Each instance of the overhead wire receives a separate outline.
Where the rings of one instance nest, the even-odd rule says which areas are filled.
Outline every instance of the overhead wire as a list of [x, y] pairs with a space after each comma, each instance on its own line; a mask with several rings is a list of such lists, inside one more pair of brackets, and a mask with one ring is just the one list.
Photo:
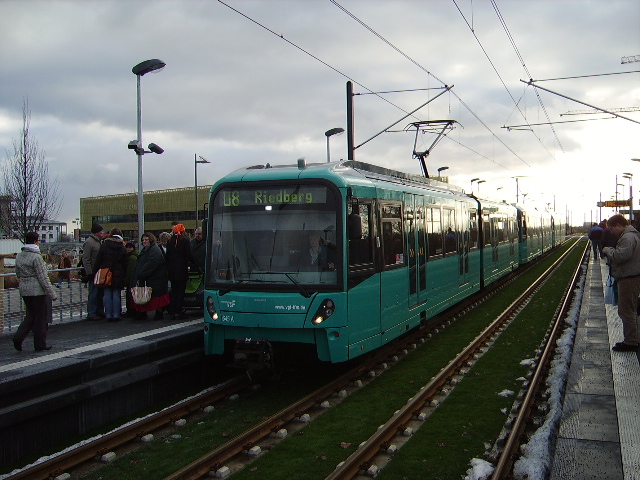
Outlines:
[[[532, 78], [524, 59], [520, 53], [518, 48], [499, 9], [495, 0], [491, 0], [491, 3], [502, 26], [523, 68], [527, 74], [528, 78]], [[562, 145], [549, 117], [547, 110], [539, 94], [538, 90], [534, 88], [535, 94], [548, 122], [550, 123], [550, 127], [562, 151], [564, 152]], [[537, 137], [541, 144], [545, 147], [541, 140]]]
[[[473, 27], [469, 22], [455, 0], [452, 0], [455, 6], [487, 59], [512, 101], [524, 120], [527, 121], [526, 115], [522, 111], [519, 106], [519, 102], [515, 100], [497, 68], [480, 40]], [[492, 4], [498, 15], [500, 21], [507, 34], [507, 36], [511, 43], [516, 53], [522, 64], [527, 68], [508, 29], [495, 4], [494, 0], [492, 0]], [[538, 136], [534, 134], [534, 135], [542, 146], [552, 158], [554, 158]], [[539, 101], [541, 102], [539, 95], [538, 97]]]
[[[408, 55], [395, 45], [337, 2], [337, 0], [331, 0], [329, 1], [341, 10], [377, 37], [420, 69], [444, 85], [447, 85], [434, 74]], [[518, 159], [528, 166], [531, 166], [515, 152], [491, 130], [489, 126], [467, 105], [455, 91], [450, 91], [467, 110], [508, 150]], [[492, 160], [493, 163], [500, 164], [494, 160]]]
[[[401, 111], [405, 113], [410, 114], [406, 110], [385, 98], [351, 77], [305, 49], [266, 26], [237, 9], [226, 3], [222, 0], [217, 0], [221, 4], [289, 44], [332, 70], [338, 74], [348, 79], [368, 92], [379, 97], [382, 100]], [[446, 87], [448, 86], [435, 75], [390, 42], [385, 38], [345, 9], [334, 0], [329, 1], [342, 10], [368, 30], [412, 63]], [[456, 98], [479, 123], [485, 127], [505, 148], [526, 165], [531, 166], [523, 159], [493, 132], [490, 128], [461, 98], [456, 92], [449, 90]], [[478, 153], [482, 157], [489, 160], [499, 166], [508, 170], [508, 168], [496, 161]], [[477, 153], [469, 147], [465, 147], [471, 151]], [[461, 145], [461, 142], [455, 142]]]
[[284, 34], [279, 34], [273, 30], [252, 18], [221, 0], [218, 0], [218, 2], [250, 21], [272, 34], [278, 37], [300, 51], [329, 68], [335, 72], [351, 81], [369, 92], [369, 93], [377, 96], [384, 101], [405, 113], [409, 113], [401, 107], [395, 104], [379, 94], [379, 93], [373, 91], [364, 85], [354, 79], [347, 74], [339, 70], [315, 55], [296, 44], [292, 41], [284, 37]]

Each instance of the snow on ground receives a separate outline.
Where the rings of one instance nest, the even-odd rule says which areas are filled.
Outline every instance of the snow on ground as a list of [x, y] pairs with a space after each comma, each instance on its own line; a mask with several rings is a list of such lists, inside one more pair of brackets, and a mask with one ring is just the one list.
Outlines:
[[[576, 288], [576, 294], [565, 322], [567, 326], [562, 335], [558, 340], [556, 352], [547, 381], [547, 391], [549, 395], [549, 412], [540, 428], [532, 435], [527, 444], [520, 446], [524, 455], [514, 464], [514, 476], [517, 480], [546, 478], [550, 469], [553, 456], [551, 449], [552, 437], [557, 431], [562, 413], [562, 406], [564, 391], [569, 370], [578, 320], [581, 307], [586, 279], [586, 271], [584, 271], [580, 283]], [[473, 458], [464, 480], [485, 480], [489, 479], [494, 469], [492, 464], [481, 459]], [[587, 270], [584, 264], [583, 270]]]

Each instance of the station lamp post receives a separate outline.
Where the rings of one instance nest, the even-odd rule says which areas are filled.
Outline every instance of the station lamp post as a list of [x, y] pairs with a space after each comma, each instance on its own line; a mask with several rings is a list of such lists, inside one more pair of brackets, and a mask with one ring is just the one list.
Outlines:
[[470, 183], [471, 185], [471, 194], [473, 194], [473, 183], [481, 179], [478, 177], [476, 178], [471, 179]]
[[482, 183], [486, 183], [486, 180], [480, 180], [477, 182], [478, 190], [478, 194], [480, 190], [480, 184]]
[[450, 168], [447, 166], [442, 166], [437, 169], [438, 173], [438, 178], [440, 181], [441, 177], [441, 172]]
[[520, 197], [519, 190], [519, 178], [526, 178], [526, 176], [513, 176], [515, 177], [510, 177], [516, 180], [516, 204], [519, 203], [519, 195]]
[[622, 177], [628, 179], [629, 183], [629, 217], [630, 223], [633, 223], [634, 219], [633, 197], [632, 183], [632, 179], [633, 175], [632, 173], [625, 172]]
[[331, 162], [330, 161], [330, 140], [329, 140], [331, 136], [338, 135], [344, 132], [345, 131], [343, 128], [337, 127], [329, 130], [325, 132], [327, 149], [327, 163]]
[[212, 163], [207, 160], [201, 156], [194, 154], [194, 175], [195, 207], [195, 227], [193, 228], [198, 228], [198, 193], [197, 186], [198, 188], [197, 177], [197, 164], [205, 164]]
[[144, 206], [142, 176], [142, 158], [145, 153], [153, 153], [160, 154], [164, 152], [162, 148], [153, 143], [148, 145], [149, 151], [145, 151], [142, 145], [141, 114], [141, 99], [140, 78], [147, 73], [162, 70], [166, 64], [162, 60], [156, 59], [152, 59], [140, 63], [132, 68], [132, 72], [136, 75], [137, 81], [137, 139], [129, 142], [128, 148], [134, 150], [138, 157], [138, 190], [137, 194], [138, 200], [138, 240], [144, 232]]

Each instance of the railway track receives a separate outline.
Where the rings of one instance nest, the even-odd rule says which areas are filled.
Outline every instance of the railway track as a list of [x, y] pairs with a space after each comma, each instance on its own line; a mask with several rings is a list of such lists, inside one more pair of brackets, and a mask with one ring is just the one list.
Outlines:
[[[260, 451], [259, 443], [270, 437], [284, 437], [294, 422], [305, 423], [311, 416], [320, 414], [328, 403], [335, 404], [350, 390], [356, 389], [377, 375], [376, 371], [385, 370], [388, 364], [396, 361], [411, 349], [438, 330], [442, 325], [434, 323], [407, 336], [404, 345], [392, 344], [386, 346], [355, 368], [265, 420], [194, 462], [165, 478], [174, 480], [201, 478], [208, 475], [217, 475], [223, 479], [231, 470], [225, 465], [240, 454], [249, 460], [253, 452]], [[478, 354], [478, 349], [486, 348], [487, 343], [533, 293], [525, 294], [488, 327], [435, 378], [420, 389], [414, 397], [365, 443], [327, 478], [354, 478], [362, 474], [373, 476], [380, 468], [374, 460], [381, 452], [385, 455], [394, 450], [393, 437], [406, 436], [410, 421], [423, 418], [421, 410], [432, 408], [438, 402], [434, 399], [450, 389], [460, 374]], [[40, 479], [54, 478], [84, 462], [98, 458], [121, 445], [144, 436], [155, 429], [164, 427], [187, 414], [247, 387], [250, 383], [243, 377], [227, 383], [220, 388], [194, 398], [120, 430], [12, 476], [11, 479], [33, 478]], [[509, 471], [518, 443], [514, 440], [505, 449], [502, 462], [501, 471]], [[455, 316], [482, 300], [475, 298], [447, 312], [447, 318]], [[531, 287], [532, 292], [551, 273], [551, 268]], [[515, 432], [525, 423], [524, 418], [513, 423]], [[542, 360], [537, 363], [542, 366], [546, 361]], [[495, 290], [500, 289], [503, 285], [496, 285]]]
[[[513, 318], [566, 257], [569, 251], [538, 278], [534, 284], [515, 301], [432, 380], [417, 391], [415, 396], [398, 411], [332, 473], [327, 479], [351, 479], [361, 475], [372, 478], [381, 470], [374, 460], [381, 453], [387, 456], [397, 451], [394, 439], [408, 436], [414, 430], [409, 425], [415, 420], [422, 421], [427, 414], [423, 411], [431, 409], [438, 403], [437, 397], [454, 386], [463, 369], [467, 368], [477, 359], [480, 350], [485, 348]], [[272, 417], [258, 426], [166, 478], [165, 480], [191, 480], [211, 475], [224, 479], [232, 470], [224, 464], [243, 451], [248, 461], [253, 454], [258, 455], [260, 450], [252, 451], [265, 436], [282, 430], [288, 422], [324, 402], [335, 392], [345, 387], [346, 382], [353, 385], [358, 377], [371, 368], [386, 368], [385, 359], [395, 359], [399, 347], [394, 346], [381, 353], [357, 371], [349, 372], [309, 396]], [[513, 434], [503, 457], [505, 467], [499, 467], [508, 471], [512, 464], [506, 459], [513, 459], [513, 453], [518, 447], [517, 441], [535, 395], [543, 375], [536, 373], [527, 400], [514, 424]], [[545, 356], [538, 361], [538, 365], [546, 365], [552, 349], [545, 349]], [[415, 345], [426, 332], [420, 332], [416, 337], [408, 339], [408, 345]], [[493, 476], [497, 479], [506, 476]], [[554, 337], [549, 336], [550, 343]]]

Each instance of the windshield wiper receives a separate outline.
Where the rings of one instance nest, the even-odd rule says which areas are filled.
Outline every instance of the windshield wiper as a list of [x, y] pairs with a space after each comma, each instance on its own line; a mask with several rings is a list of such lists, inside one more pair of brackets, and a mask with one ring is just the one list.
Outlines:
[[288, 273], [284, 272], [282, 272], [286, 277], [290, 279], [292, 283], [293, 283], [297, 286], [300, 291], [301, 294], [306, 298], [310, 298], [311, 294], [293, 277]]
[[220, 290], [219, 291], [219, 295], [222, 296], [226, 294], [231, 292], [237, 284], [238, 285], [246, 281], [245, 279], [242, 279], [229, 286], [230, 287]]

